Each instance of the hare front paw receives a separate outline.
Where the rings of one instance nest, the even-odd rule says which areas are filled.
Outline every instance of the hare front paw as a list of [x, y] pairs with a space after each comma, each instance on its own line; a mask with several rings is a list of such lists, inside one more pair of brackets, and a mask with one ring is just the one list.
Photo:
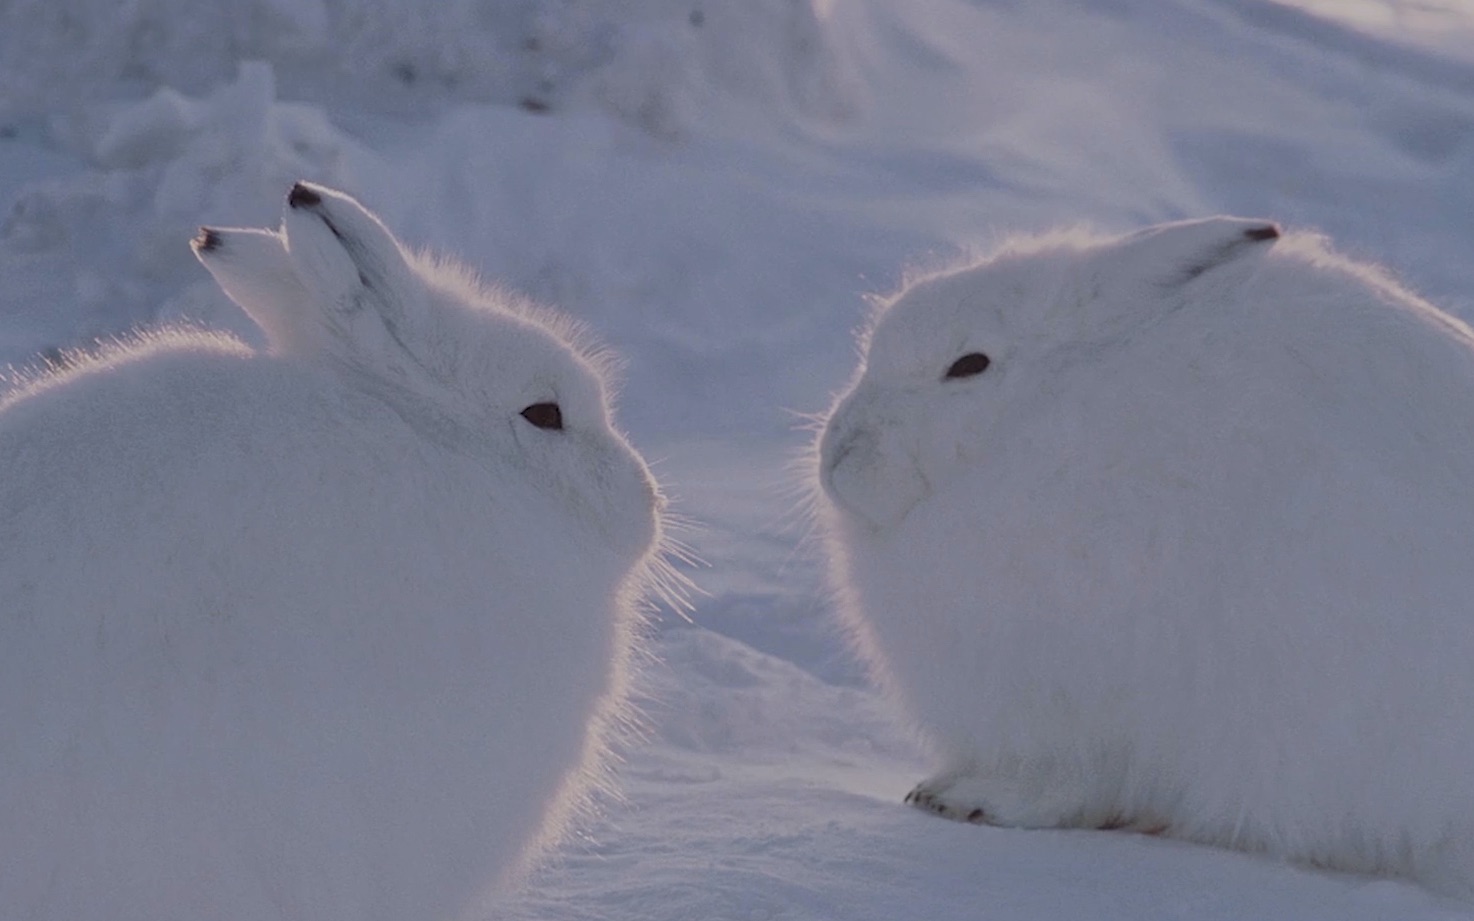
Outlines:
[[906, 794], [903, 802], [916, 808], [956, 821], [970, 822], [976, 824], [992, 824], [988, 811], [984, 805], [955, 801], [949, 798], [929, 781], [923, 781]]
[[1078, 798], [1050, 795], [1001, 778], [975, 773], [945, 772], [921, 782], [906, 795], [905, 803], [951, 820], [1006, 827], [1051, 828], [1075, 824], [1068, 819], [1082, 812]]
[[939, 774], [920, 783], [906, 795], [905, 802], [913, 807], [956, 821], [1004, 827], [1034, 829], [1057, 828], [1128, 829], [1159, 835], [1166, 829], [1161, 821], [1125, 816], [1117, 809], [1093, 805], [1086, 790], [1057, 778], [1048, 781], [1042, 777], [1020, 780], [980, 773], [951, 771]]

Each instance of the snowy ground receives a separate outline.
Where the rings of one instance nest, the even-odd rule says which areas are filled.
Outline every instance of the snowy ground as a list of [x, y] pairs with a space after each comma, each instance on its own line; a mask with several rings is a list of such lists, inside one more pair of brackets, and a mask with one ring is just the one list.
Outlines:
[[1438, 304], [1474, 319], [1474, 4], [1452, 0], [1273, 3], [1266, 0], [813, 0], [446, 3], [429, 12], [387, 0], [194, 4], [181, 0], [0, 0], [0, 360], [17, 362], [145, 323], [184, 317], [253, 334], [188, 253], [195, 224], [271, 224], [289, 182], [304, 177], [353, 191], [408, 241], [456, 253], [488, 275], [580, 315], [628, 357], [621, 419], [697, 527], [685, 536], [704, 560], [693, 625], [667, 615], [655, 640], [662, 663], [647, 676], [649, 736], [620, 771], [626, 796], [500, 909], [508, 919], [627, 919], [1412, 919], [1474, 916], [1402, 883], [1325, 875], [1240, 855], [1121, 833], [1021, 832], [955, 825], [901, 807], [900, 798], [927, 765], [831, 634], [816, 559], [795, 504], [789, 461], [804, 445], [801, 414], [821, 410], [849, 373], [866, 293], [893, 289], [907, 269], [943, 263], [1008, 232], [1081, 221], [1109, 228], [1226, 211], [1327, 231], [1349, 252], [1381, 261]]

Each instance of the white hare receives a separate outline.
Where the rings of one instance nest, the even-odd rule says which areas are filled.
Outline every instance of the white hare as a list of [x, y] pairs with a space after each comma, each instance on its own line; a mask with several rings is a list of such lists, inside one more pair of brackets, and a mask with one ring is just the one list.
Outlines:
[[419, 921], [474, 917], [484, 898], [558, 832], [594, 781], [621, 711], [645, 593], [659, 582], [662, 498], [643, 461], [611, 425], [600, 359], [566, 322], [476, 286], [462, 270], [406, 253], [372, 214], [346, 195], [301, 183], [292, 189], [280, 232], [206, 229], [194, 243], [201, 262], [269, 335], [270, 351], [257, 353], [225, 337], [185, 331], [148, 335], [29, 381], [0, 404], [0, 915], [43, 921]]
[[857, 376], [832, 409], [818, 443], [819, 502], [843, 616], [861, 651], [935, 745], [941, 768], [906, 799], [953, 819], [1021, 827], [1130, 827], [1347, 870], [1407, 874], [1446, 892], [1474, 894], [1474, 336], [1466, 325], [1308, 235], [1285, 236], [1266, 222], [1217, 218], [1164, 225], [1115, 239], [1067, 233], [1015, 241], [977, 264], [915, 280], [878, 310]]

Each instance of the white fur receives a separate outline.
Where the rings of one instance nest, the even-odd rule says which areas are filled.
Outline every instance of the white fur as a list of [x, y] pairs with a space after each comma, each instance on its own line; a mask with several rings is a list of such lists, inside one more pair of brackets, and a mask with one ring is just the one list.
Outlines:
[[[936, 745], [941, 769], [909, 798], [950, 817], [1032, 827], [1133, 827], [1348, 870], [1409, 874], [1445, 891], [1474, 894], [1474, 339], [1468, 327], [1308, 235], [1266, 240], [1266, 224], [1216, 217], [1109, 239], [1070, 233], [1014, 242], [981, 263], [913, 281], [878, 312], [858, 375], [830, 413], [818, 445], [821, 504], [843, 614], [862, 652]], [[977, 351], [993, 363], [975, 377], [943, 379], [954, 360]]]
[[[200, 261], [269, 334], [271, 351], [258, 354], [227, 338], [180, 331], [143, 336], [32, 381], [0, 403], [0, 899], [0, 915], [44, 921], [441, 921], [475, 914], [483, 899], [558, 833], [595, 778], [621, 711], [642, 598], [657, 577], [662, 499], [643, 462], [611, 424], [598, 355], [578, 344], [570, 326], [473, 285], [462, 271], [405, 254], [381, 224], [351, 198], [304, 184], [309, 202], [287, 207], [281, 231], [218, 230], [195, 241]], [[559, 403], [564, 430], [535, 428], [520, 412], [537, 402]]]

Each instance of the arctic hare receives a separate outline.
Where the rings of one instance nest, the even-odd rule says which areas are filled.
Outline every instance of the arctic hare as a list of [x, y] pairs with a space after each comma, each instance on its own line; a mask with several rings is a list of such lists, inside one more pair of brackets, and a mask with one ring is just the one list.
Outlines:
[[566, 322], [478, 286], [459, 268], [406, 253], [377, 219], [347, 195], [303, 183], [292, 188], [281, 230], [205, 229], [193, 244], [202, 264], [267, 333], [271, 349], [258, 353], [226, 337], [182, 330], [144, 336], [30, 381], [0, 403], [0, 898], [5, 917], [67, 921], [226, 921], [230, 919], [437, 921], [474, 915], [484, 895], [554, 835], [596, 777], [622, 697], [644, 595], [659, 578], [663, 500], [643, 461], [611, 424], [599, 357]]
[[1352, 871], [1408, 874], [1449, 892], [1474, 893], [1474, 346], [1470, 328], [1310, 235], [1283, 236], [1270, 222], [1216, 218], [1163, 225], [1114, 239], [1070, 232], [1014, 241], [983, 262], [912, 281], [878, 310], [857, 376], [829, 413], [817, 446], [820, 504], [842, 615], [862, 653], [935, 744], [941, 770], [906, 797], [914, 805], [962, 820], [1017, 827], [1130, 827]]

